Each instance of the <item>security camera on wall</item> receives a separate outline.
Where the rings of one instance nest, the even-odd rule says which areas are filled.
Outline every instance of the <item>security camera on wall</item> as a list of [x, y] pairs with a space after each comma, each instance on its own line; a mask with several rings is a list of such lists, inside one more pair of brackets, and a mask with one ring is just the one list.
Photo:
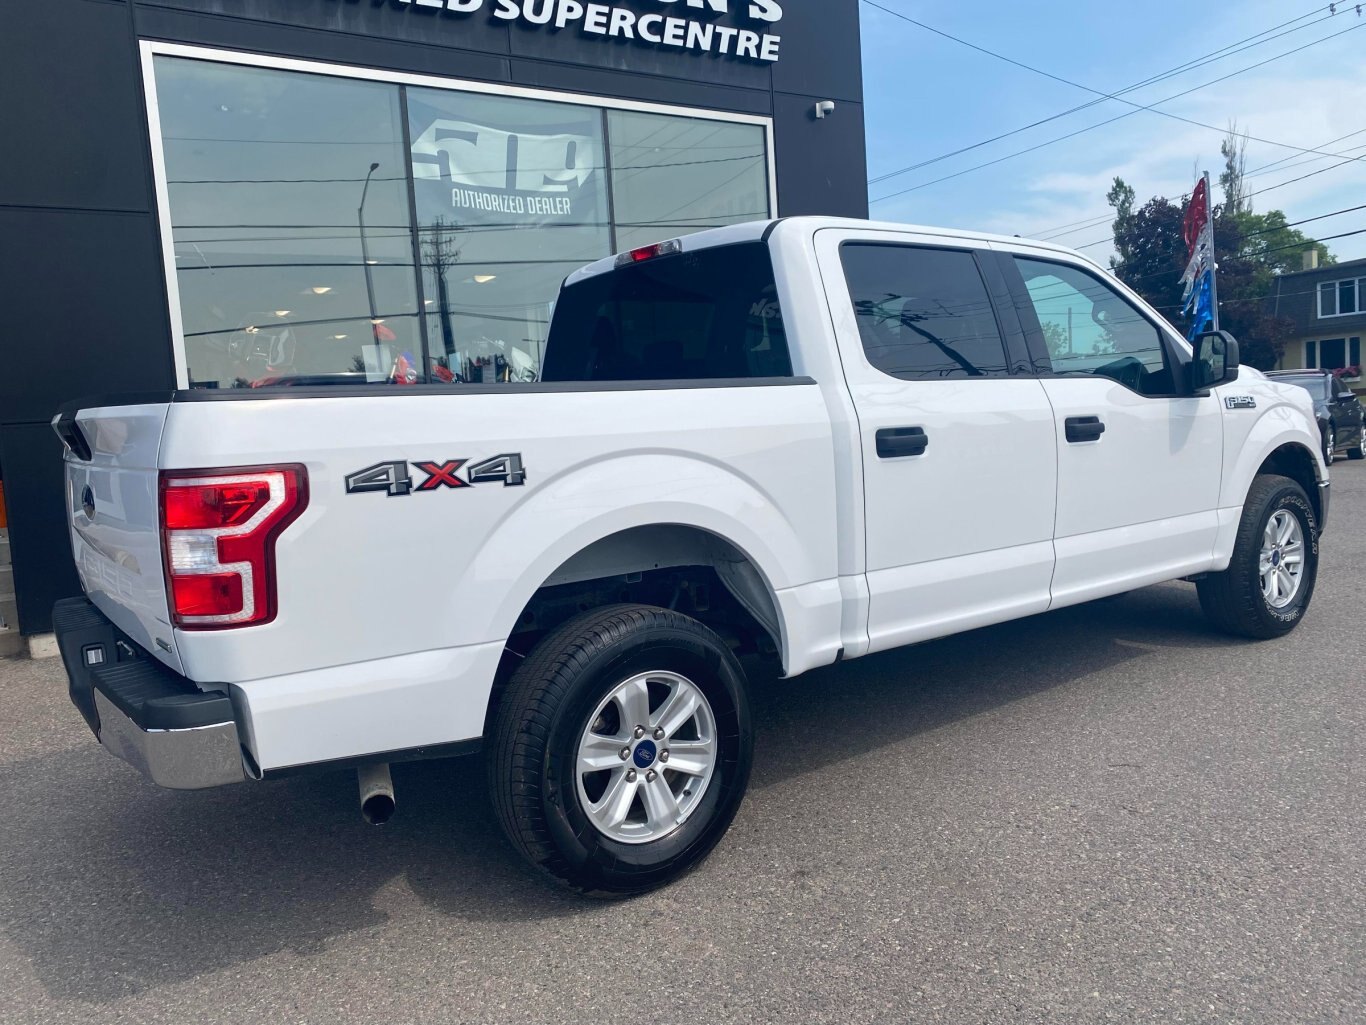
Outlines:
[[823, 119], [833, 114], [836, 104], [832, 101], [827, 100], [816, 103], [814, 112], [816, 119]]

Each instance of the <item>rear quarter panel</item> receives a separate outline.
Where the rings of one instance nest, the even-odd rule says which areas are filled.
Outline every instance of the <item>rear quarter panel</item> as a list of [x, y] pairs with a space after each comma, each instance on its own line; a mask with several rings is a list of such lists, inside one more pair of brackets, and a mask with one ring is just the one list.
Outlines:
[[[393, 396], [186, 402], [171, 407], [161, 457], [164, 469], [302, 462], [309, 471], [310, 506], [280, 539], [277, 549], [279, 615], [271, 624], [236, 631], [176, 633], [181, 657], [190, 678], [230, 683], [506, 639], [531, 594], [568, 558], [594, 541], [631, 527], [656, 523], [689, 524], [725, 537], [751, 557], [775, 592], [837, 576], [833, 452], [828, 416], [818, 387], [796, 385], [623, 391], [397, 393]], [[528, 476], [523, 487], [487, 484], [391, 497], [383, 493], [346, 494], [345, 476], [384, 461], [475, 461], [511, 452], [521, 454]], [[829, 612], [838, 631], [838, 603]], [[415, 489], [427, 474], [413, 471]]]

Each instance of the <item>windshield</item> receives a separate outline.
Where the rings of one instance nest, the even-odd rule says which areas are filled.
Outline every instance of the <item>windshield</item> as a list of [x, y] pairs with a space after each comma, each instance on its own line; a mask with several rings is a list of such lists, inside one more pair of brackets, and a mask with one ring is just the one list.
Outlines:
[[1271, 379], [1277, 382], [1291, 384], [1304, 388], [1316, 399], [1323, 399], [1327, 397], [1327, 378], [1322, 375], [1277, 375]]
[[542, 380], [547, 382], [692, 380], [788, 377], [792, 370], [770, 254], [764, 242], [750, 242], [656, 257], [586, 279], [563, 289], [556, 305], [547, 344]]

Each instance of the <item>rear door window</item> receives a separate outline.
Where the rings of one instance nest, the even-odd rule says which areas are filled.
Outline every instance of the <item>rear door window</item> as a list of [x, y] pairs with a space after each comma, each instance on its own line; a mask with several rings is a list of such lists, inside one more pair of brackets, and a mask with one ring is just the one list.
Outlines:
[[870, 363], [885, 374], [904, 380], [934, 380], [1005, 375], [1007, 367], [1005, 348], [989, 295], [972, 252], [879, 243], [849, 242], [841, 246], [841, 258], [865, 353]]
[[751, 242], [656, 257], [563, 288], [552, 320], [542, 378], [546, 382], [702, 380], [791, 377], [792, 368], [770, 255], [765, 242]]

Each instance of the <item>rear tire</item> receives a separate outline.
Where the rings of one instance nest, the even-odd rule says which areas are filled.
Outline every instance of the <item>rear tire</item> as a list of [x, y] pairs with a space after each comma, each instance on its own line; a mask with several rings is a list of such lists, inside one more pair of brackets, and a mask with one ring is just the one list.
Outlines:
[[1323, 452], [1325, 464], [1331, 466], [1334, 461], [1336, 449], [1336, 433], [1334, 428], [1330, 426], [1327, 431], [1324, 437], [1323, 448]]
[[744, 797], [752, 760], [752, 731], [742, 668], [726, 645], [708, 627], [676, 612], [646, 605], [618, 605], [590, 611], [564, 624], [538, 644], [511, 678], [489, 731], [488, 776], [493, 805], [507, 837], [527, 860], [574, 890], [596, 896], [619, 897], [647, 891], [676, 879], [703, 859], [726, 832]]
[[[1316, 580], [1318, 556], [1318, 527], [1312, 505], [1302, 487], [1290, 478], [1273, 475], [1255, 477], [1245, 502], [1229, 569], [1203, 578], [1196, 584], [1202, 609], [1213, 624], [1224, 632], [1255, 639], [1268, 639], [1284, 635], [1300, 622], [1311, 600]], [[1293, 578], [1293, 590], [1287, 580]]]
[[1366, 430], [1366, 426], [1363, 426], [1356, 446], [1348, 449], [1347, 453], [1350, 460], [1360, 460], [1366, 456]]

